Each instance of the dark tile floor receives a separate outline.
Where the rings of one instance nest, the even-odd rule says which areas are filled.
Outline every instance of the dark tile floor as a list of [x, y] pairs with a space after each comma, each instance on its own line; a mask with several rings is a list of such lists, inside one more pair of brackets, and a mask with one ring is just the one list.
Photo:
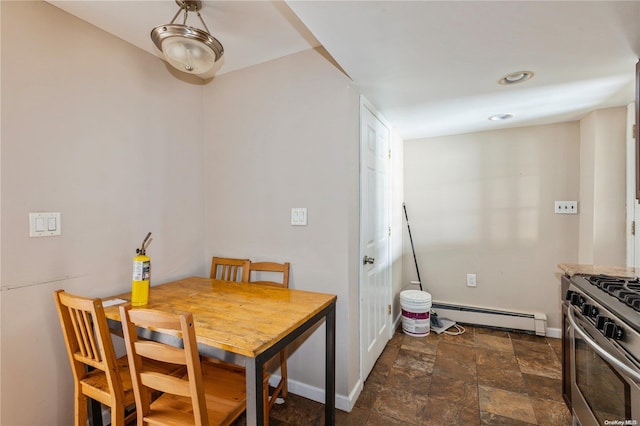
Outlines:
[[[388, 344], [365, 383], [364, 388], [351, 413], [336, 410], [336, 425], [414, 425], [418, 426], [427, 425], [571, 425], [571, 416], [561, 396], [561, 340], [516, 333], [467, 326], [464, 334], [457, 336], [431, 334], [420, 338], [408, 336], [399, 331]], [[324, 416], [323, 405], [295, 395], [290, 395], [284, 404], [274, 407], [270, 416], [270, 426], [322, 425]], [[244, 424], [241, 417], [236, 424]]]

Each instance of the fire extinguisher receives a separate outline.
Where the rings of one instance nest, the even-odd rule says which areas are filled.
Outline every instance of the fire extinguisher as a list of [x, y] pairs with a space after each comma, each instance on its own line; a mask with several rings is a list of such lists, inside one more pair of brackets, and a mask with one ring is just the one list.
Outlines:
[[146, 249], [150, 241], [151, 232], [149, 232], [143, 241], [140, 248], [136, 249], [136, 255], [133, 259], [133, 270], [132, 289], [131, 302], [132, 306], [140, 306], [148, 304], [151, 267], [150, 259], [146, 254]]

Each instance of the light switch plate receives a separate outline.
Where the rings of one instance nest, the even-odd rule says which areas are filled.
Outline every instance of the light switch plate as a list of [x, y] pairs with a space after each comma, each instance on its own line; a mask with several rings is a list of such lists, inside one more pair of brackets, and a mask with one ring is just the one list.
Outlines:
[[307, 208], [292, 208], [291, 211], [291, 225], [296, 226], [306, 226], [307, 224]]
[[61, 216], [59, 212], [41, 212], [37, 213], [29, 213], [29, 221], [30, 237], [41, 237], [61, 235]]

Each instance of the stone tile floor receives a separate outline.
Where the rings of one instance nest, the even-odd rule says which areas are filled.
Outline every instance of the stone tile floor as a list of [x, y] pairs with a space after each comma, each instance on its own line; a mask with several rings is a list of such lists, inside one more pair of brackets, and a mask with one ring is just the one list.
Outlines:
[[[349, 413], [336, 410], [336, 425], [413, 425], [417, 426], [438, 425], [542, 425], [546, 426], [571, 425], [571, 416], [561, 396], [561, 340], [497, 330], [467, 326], [464, 334], [456, 336], [431, 334], [420, 338], [408, 336], [400, 331], [395, 334], [376, 363], [353, 410]], [[289, 395], [285, 403], [274, 407], [270, 416], [270, 426], [322, 425], [324, 416], [323, 405], [295, 395]], [[239, 418], [235, 425], [245, 424], [244, 418]]]

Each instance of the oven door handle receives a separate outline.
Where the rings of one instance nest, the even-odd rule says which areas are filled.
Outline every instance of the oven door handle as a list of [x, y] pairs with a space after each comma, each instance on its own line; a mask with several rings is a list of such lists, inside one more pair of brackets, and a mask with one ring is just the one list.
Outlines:
[[588, 345], [592, 347], [597, 353], [616, 367], [625, 372], [631, 378], [640, 383], [640, 372], [637, 371], [628, 366], [609, 353], [599, 345], [578, 326], [574, 316], [573, 309], [568, 309], [568, 320], [573, 328]]

